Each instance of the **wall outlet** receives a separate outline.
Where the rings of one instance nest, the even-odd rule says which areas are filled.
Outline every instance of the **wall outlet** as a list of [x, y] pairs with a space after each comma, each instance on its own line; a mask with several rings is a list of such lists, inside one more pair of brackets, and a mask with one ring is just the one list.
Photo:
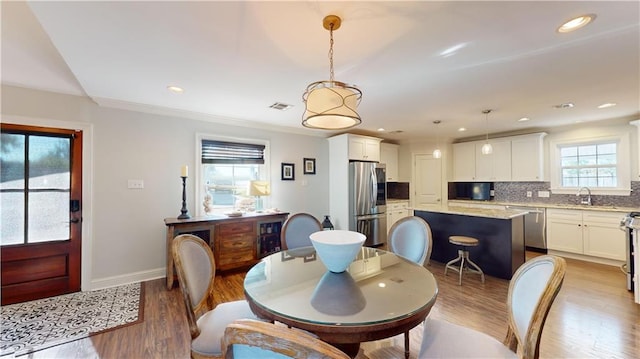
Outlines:
[[532, 196], [532, 191], [527, 191], [526, 193], [526, 197], [531, 198]]
[[128, 180], [128, 189], [143, 189], [144, 187], [144, 181], [142, 180], [135, 180], [132, 179]]
[[538, 197], [545, 198], [549, 198], [550, 196], [550, 192], [548, 191], [538, 191]]

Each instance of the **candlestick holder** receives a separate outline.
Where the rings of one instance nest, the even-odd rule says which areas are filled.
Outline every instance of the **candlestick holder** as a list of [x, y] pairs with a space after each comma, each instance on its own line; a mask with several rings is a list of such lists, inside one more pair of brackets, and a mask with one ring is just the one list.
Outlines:
[[182, 203], [181, 214], [176, 218], [181, 219], [187, 219], [191, 218], [189, 214], [188, 215], [188, 211], [186, 203], [186, 181], [187, 177], [185, 176], [181, 176], [182, 180]]

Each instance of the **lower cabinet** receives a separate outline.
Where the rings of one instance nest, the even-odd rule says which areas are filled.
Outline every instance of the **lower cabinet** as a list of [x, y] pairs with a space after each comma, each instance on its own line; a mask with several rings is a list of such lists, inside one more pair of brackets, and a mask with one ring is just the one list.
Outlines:
[[606, 259], [625, 261], [625, 233], [618, 228], [623, 215], [619, 213], [605, 212], [586, 210], [575, 210], [553, 209], [549, 208], [547, 212], [547, 235], [548, 249]]
[[409, 207], [409, 201], [401, 201], [399, 202], [393, 202], [387, 204], [387, 231], [388, 233], [393, 224], [402, 218], [406, 217], [411, 215]]
[[264, 214], [264, 213], [246, 214], [241, 217], [233, 217], [217, 216], [192, 218], [181, 220], [174, 218], [165, 218], [166, 233], [167, 267], [166, 272], [168, 289], [172, 288], [176, 279], [173, 258], [171, 251], [172, 239], [181, 234], [193, 234], [204, 240], [213, 250], [217, 270], [228, 270], [250, 266], [258, 262], [262, 257], [280, 250], [280, 233], [283, 224], [289, 213]]

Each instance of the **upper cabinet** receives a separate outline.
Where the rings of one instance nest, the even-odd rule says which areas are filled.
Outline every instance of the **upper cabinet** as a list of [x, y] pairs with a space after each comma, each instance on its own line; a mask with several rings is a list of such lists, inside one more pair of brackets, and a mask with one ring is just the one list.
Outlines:
[[367, 161], [380, 162], [380, 145], [381, 139], [371, 137], [348, 134], [348, 146], [349, 160]]
[[398, 152], [399, 146], [395, 144], [385, 143], [380, 143], [380, 163], [386, 164], [386, 182], [395, 182], [399, 181], [398, 172]]
[[511, 181], [544, 181], [544, 160], [543, 139], [547, 133], [536, 133], [536, 134], [517, 136], [511, 138]]
[[637, 171], [634, 173], [633, 180], [640, 180], [640, 118], [639, 120], [631, 121], [630, 124], [635, 125], [637, 128], [637, 139], [636, 143], [638, 147], [638, 151], [637, 152], [638, 156], [637, 161]]
[[453, 144], [453, 180], [458, 182], [471, 181], [475, 180], [476, 167], [475, 144], [474, 142], [466, 142], [460, 143]]
[[482, 146], [485, 144], [485, 141], [475, 143], [475, 159], [476, 163], [475, 178], [476, 181], [511, 181], [511, 144], [509, 140], [497, 139], [489, 141], [493, 148], [492, 154], [483, 154], [481, 150]]
[[544, 181], [543, 170], [544, 166], [543, 139], [546, 133], [536, 133], [536, 134], [498, 138], [489, 141], [493, 148], [493, 152], [487, 155], [482, 154], [481, 150], [484, 140], [453, 144], [453, 181], [461, 182], [478, 181]]

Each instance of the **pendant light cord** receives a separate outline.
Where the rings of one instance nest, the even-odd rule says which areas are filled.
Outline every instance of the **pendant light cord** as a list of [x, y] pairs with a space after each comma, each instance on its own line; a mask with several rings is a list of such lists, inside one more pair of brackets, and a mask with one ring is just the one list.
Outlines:
[[330, 47], [328, 55], [329, 56], [330, 64], [330, 82], [333, 86], [334, 80], [334, 73], [333, 52], [333, 47], [334, 43], [333, 34], [334, 23], [330, 23]]

